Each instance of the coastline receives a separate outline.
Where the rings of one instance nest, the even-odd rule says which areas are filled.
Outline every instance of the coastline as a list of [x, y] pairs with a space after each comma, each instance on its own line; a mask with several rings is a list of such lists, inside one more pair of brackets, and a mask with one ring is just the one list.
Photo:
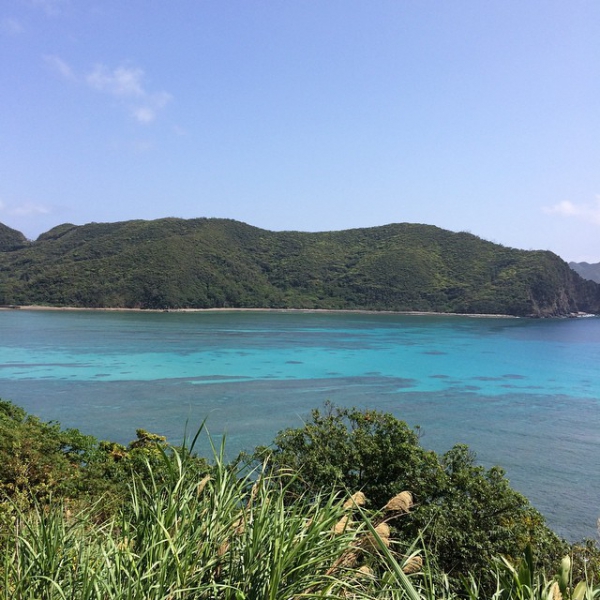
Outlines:
[[356, 309], [331, 309], [277, 308], [190, 308], [168, 309], [151, 309], [116, 307], [104, 307], [100, 308], [67, 306], [63, 307], [38, 305], [9, 305], [0, 307], [0, 311], [15, 311], [19, 310], [34, 311], [99, 312], [155, 313], [197, 313], [220, 312], [263, 312], [268, 313], [345, 314], [386, 315], [415, 316], [454, 316], [476, 318], [498, 318], [517, 319], [521, 317], [505, 314], [452, 313], [429, 311], [400, 311]]

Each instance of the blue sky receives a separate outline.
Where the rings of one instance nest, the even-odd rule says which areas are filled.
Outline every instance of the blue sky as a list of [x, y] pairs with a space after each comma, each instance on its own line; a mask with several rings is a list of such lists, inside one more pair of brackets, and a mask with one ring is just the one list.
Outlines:
[[550, 249], [567, 260], [600, 261], [600, 3], [595, 1], [331, 0], [6, 0], [0, 4], [0, 219], [33, 239], [55, 225], [166, 217], [229, 217], [271, 230], [335, 230], [400, 222], [427, 223], [455, 231], [469, 231], [489, 240], [524, 249]]

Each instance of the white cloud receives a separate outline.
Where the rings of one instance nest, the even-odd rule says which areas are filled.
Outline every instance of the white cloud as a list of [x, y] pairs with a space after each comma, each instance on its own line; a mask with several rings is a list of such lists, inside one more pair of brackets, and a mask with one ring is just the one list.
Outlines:
[[141, 123], [148, 123], [154, 120], [156, 116], [155, 111], [151, 107], [147, 106], [141, 106], [133, 109], [132, 113], [137, 120]]
[[565, 217], [574, 217], [600, 226], [600, 196], [596, 196], [594, 203], [584, 204], [576, 204], [568, 200], [562, 201], [550, 207], [544, 207], [544, 212], [548, 214], [556, 214]]
[[109, 95], [119, 100], [126, 105], [135, 119], [141, 123], [148, 123], [154, 121], [159, 111], [171, 100], [172, 96], [166, 92], [149, 92], [144, 86], [144, 72], [141, 68], [126, 66], [120, 66], [112, 70], [104, 65], [97, 65], [86, 78], [88, 85], [95, 90]]
[[159, 93], [147, 95], [144, 99], [144, 104], [132, 108], [132, 114], [140, 123], [148, 123], [152, 121], [156, 118], [158, 111], [165, 107], [171, 98], [170, 94], [163, 92], [159, 92]]
[[68, 63], [59, 57], [55, 55], [44, 55], [43, 58], [46, 63], [50, 68], [50, 69], [61, 77], [68, 80], [75, 80], [76, 76], [74, 72]]
[[127, 67], [118, 67], [112, 71], [103, 65], [97, 65], [91, 73], [86, 78], [89, 85], [96, 90], [118, 97], [143, 97], [146, 93], [142, 86], [142, 80], [144, 73], [142, 69]]
[[20, 22], [16, 19], [12, 18], [3, 18], [0, 22], [0, 29], [5, 33], [12, 35], [18, 35], [24, 31], [24, 29]]
[[57, 55], [43, 55], [43, 59], [50, 69], [64, 80], [75, 81], [84, 81], [91, 89], [114, 98], [118, 103], [126, 108], [134, 119], [143, 124], [147, 124], [155, 120], [160, 112], [172, 99], [172, 95], [165, 91], [159, 91], [155, 92], [147, 90], [144, 84], [145, 73], [143, 69], [133, 66], [121, 65], [113, 69], [101, 64], [96, 65], [87, 75], [79, 77], [67, 62]]

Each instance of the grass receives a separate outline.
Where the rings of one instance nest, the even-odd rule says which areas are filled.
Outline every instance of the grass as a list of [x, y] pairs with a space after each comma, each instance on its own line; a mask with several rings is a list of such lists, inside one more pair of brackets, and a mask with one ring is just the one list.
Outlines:
[[[262, 469], [243, 474], [241, 470], [227, 466], [218, 453], [209, 476], [199, 479], [197, 472], [188, 468], [184, 452], [165, 451], [162, 456], [168, 467], [167, 481], [157, 482], [150, 467], [149, 478], [132, 480], [129, 500], [112, 520], [99, 524], [95, 522], [93, 508], [73, 514], [59, 503], [49, 508], [38, 506], [26, 513], [16, 510], [2, 540], [1, 597], [5, 600], [117, 600], [160, 600], [220, 598], [225, 600], [299, 598], [371, 598], [381, 588], [367, 565], [376, 559], [363, 545], [367, 522], [360, 518], [340, 532], [334, 527], [354, 510], [332, 495], [318, 499], [300, 498], [291, 504], [286, 501], [287, 482], [267, 476]], [[360, 562], [348, 559], [360, 556]]]
[[[410, 509], [411, 494], [398, 495], [379, 514], [365, 511], [360, 493], [349, 499], [331, 495], [318, 498], [300, 497], [289, 503], [289, 489], [296, 475], [272, 478], [263, 467], [251, 471], [225, 464], [222, 449], [214, 452], [214, 463], [208, 476], [191, 467], [189, 450], [160, 450], [164, 468], [160, 480], [155, 477], [151, 463], [147, 463], [148, 477], [131, 479], [129, 499], [112, 519], [98, 523], [99, 509], [93, 506], [73, 512], [60, 503], [37, 505], [26, 512], [15, 507], [1, 530], [0, 596], [1, 600], [258, 600], [303, 599], [426, 600], [459, 598], [421, 550], [418, 541], [402, 553], [389, 536], [390, 505], [400, 514]], [[494, 565], [498, 586], [492, 600], [582, 600], [600, 597], [600, 590], [585, 582], [577, 585], [570, 578], [570, 568], [564, 568], [553, 581], [536, 576], [531, 559], [527, 557], [518, 566], [501, 559]], [[466, 583], [463, 597], [483, 598], [474, 573]]]

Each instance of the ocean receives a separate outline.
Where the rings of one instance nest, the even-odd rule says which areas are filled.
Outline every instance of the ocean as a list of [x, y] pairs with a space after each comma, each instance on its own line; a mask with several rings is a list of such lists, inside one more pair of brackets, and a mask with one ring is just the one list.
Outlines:
[[126, 443], [134, 438], [137, 427], [165, 435], [175, 444], [206, 420], [207, 431], [218, 441], [225, 434], [228, 456], [269, 443], [280, 429], [301, 426], [313, 410], [326, 402], [390, 412], [420, 431], [422, 445], [441, 453], [458, 443], [468, 443], [482, 466], [503, 466], [513, 487], [525, 494], [546, 517], [551, 528], [571, 541], [598, 537], [597, 524], [600, 511], [600, 318], [541, 320], [455, 316], [309, 312], [196, 312], [42, 311], [0, 310], [0, 397], [12, 401], [45, 420], [55, 420], [98, 437]]

